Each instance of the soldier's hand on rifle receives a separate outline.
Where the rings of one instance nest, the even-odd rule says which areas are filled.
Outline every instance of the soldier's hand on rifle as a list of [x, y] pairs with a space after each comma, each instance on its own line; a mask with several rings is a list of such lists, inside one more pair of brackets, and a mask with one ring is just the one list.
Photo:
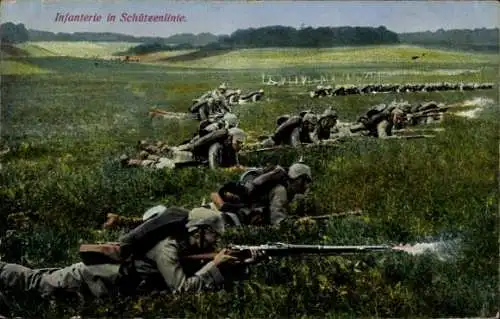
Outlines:
[[214, 257], [213, 262], [216, 266], [217, 266], [228, 263], [235, 263], [239, 261], [239, 259], [230, 255], [230, 250], [228, 249], [223, 249]]

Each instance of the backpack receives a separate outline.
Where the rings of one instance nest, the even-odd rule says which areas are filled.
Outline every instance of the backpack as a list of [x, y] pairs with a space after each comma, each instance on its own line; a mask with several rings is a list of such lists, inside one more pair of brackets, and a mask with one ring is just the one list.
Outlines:
[[177, 207], [171, 207], [161, 214], [155, 215], [136, 227], [126, 234], [120, 237], [118, 243], [98, 244], [84, 244], [80, 246], [80, 256], [84, 264], [88, 265], [108, 263], [123, 263], [137, 257], [143, 256], [159, 242], [168, 237], [172, 237], [177, 239], [181, 239], [187, 236], [187, 232], [186, 225], [188, 221], [189, 211], [185, 209]]
[[240, 182], [247, 190], [249, 199], [255, 198], [268, 192], [274, 187], [280, 184], [285, 186], [288, 179], [288, 173], [282, 166], [277, 165], [264, 168], [253, 168], [246, 171], [240, 176]]
[[198, 139], [193, 143], [192, 148], [192, 152], [196, 155], [201, 157], [206, 156], [211, 145], [218, 142], [222, 143], [223, 141], [227, 139], [229, 135], [227, 129], [220, 129], [211, 132]]
[[381, 113], [389, 107], [385, 104], [380, 104], [378, 105], [377, 105], [368, 110], [365, 116], [369, 118], [371, 118], [371, 117]]
[[295, 128], [299, 127], [302, 123], [302, 118], [299, 116], [293, 116], [289, 118], [278, 127], [275, 132], [272, 138], [274, 138], [273, 139], [277, 145], [286, 144], [290, 138], [290, 136]]

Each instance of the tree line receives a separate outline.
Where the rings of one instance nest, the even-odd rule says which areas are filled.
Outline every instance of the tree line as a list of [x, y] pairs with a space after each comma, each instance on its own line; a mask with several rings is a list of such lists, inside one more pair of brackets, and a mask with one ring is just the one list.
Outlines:
[[484, 28], [479, 29], [460, 29], [446, 30], [440, 29], [434, 32], [429, 31], [423, 32], [403, 33], [399, 34], [400, 42], [416, 45], [420, 45], [430, 47], [437, 47], [464, 50], [498, 52], [499, 48], [499, 28], [494, 28], [490, 29]]
[[101, 41], [142, 42], [128, 52], [137, 54], [178, 49], [230, 49], [276, 47], [306, 47], [323, 48], [332, 47], [395, 44], [408, 44], [433, 47], [481, 51], [499, 51], [499, 29], [466, 29], [444, 30], [408, 33], [396, 33], [383, 26], [376, 27], [358, 27], [348, 26], [340, 27], [296, 28], [278, 25], [258, 28], [239, 29], [229, 35], [214, 35], [210, 33], [193, 34], [189, 33], [177, 34], [166, 38], [158, 37], [138, 37], [115, 33], [93, 33], [87, 32], [65, 33], [58, 33], [36, 30], [29, 30], [22, 24], [8, 22], [0, 25], [1, 39], [3, 43], [19, 43], [29, 41]]

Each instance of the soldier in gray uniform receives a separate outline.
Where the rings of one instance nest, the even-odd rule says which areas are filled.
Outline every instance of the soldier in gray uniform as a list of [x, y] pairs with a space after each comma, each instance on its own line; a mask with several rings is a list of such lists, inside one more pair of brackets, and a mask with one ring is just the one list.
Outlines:
[[289, 116], [287, 115], [279, 117], [277, 121], [278, 126], [274, 134], [262, 142], [260, 146], [267, 147], [286, 145], [297, 147], [303, 143], [312, 143], [313, 133], [318, 122], [317, 116], [309, 111], [303, 111], [300, 115], [294, 116]]
[[350, 127], [350, 132], [355, 133], [361, 131], [365, 131], [367, 136], [371, 136], [381, 138], [387, 138], [388, 136], [392, 136], [392, 132], [393, 126], [399, 124], [403, 119], [404, 112], [400, 109], [394, 106], [395, 105], [390, 106], [382, 104], [373, 108], [364, 115], [359, 118], [358, 123]]
[[[236, 115], [232, 113], [225, 113], [221, 118], [217, 118], [210, 120], [205, 120], [200, 122], [198, 130], [191, 139], [181, 143], [179, 147], [186, 144], [193, 143], [198, 139], [210, 133], [219, 129], [228, 129], [239, 126], [239, 121]], [[140, 149], [139, 158], [142, 159], [148, 159], [149, 155], [157, 155], [159, 156], [168, 152], [172, 148], [164, 142], [160, 141], [155, 143], [149, 142], [145, 140], [138, 141], [138, 148]]]
[[310, 167], [302, 163], [295, 163], [286, 170], [280, 165], [268, 170], [264, 170], [261, 175], [251, 181], [245, 181], [245, 178], [238, 183], [231, 182], [227, 184], [217, 192], [211, 194], [212, 201], [215, 208], [221, 211], [231, 218], [227, 218], [226, 221], [229, 225], [240, 225], [244, 224], [259, 225], [278, 225], [288, 217], [289, 213], [289, 204], [296, 196], [306, 194], [312, 181], [312, 175]]
[[338, 117], [336, 111], [329, 107], [319, 116], [317, 124], [311, 136], [311, 140], [315, 143], [319, 143], [321, 140], [325, 140], [329, 139], [332, 132], [337, 133], [338, 130], [335, 130], [335, 125], [336, 127]]
[[236, 115], [232, 113], [225, 113], [222, 118], [217, 119], [213, 120], [208, 120], [200, 122], [199, 131], [197, 135], [199, 138], [207, 134], [216, 130], [226, 128], [224, 129], [229, 129], [234, 127], [238, 127], [239, 121]]
[[213, 90], [209, 99], [208, 106], [209, 104], [210, 113], [213, 114], [220, 112], [222, 113], [231, 112], [228, 101], [225, 96], [226, 90], [227, 92], [227, 87], [225, 83], [222, 83], [217, 89]]
[[130, 159], [124, 154], [120, 159], [122, 166], [144, 166], [158, 169], [169, 168], [173, 168], [184, 165], [199, 164], [207, 163], [211, 169], [215, 169], [219, 167], [230, 167], [239, 166], [239, 161], [238, 154], [246, 138], [246, 133], [238, 128], [234, 127], [229, 129], [221, 129], [213, 131], [189, 143], [176, 147], [169, 148], [169, 157], [163, 157], [141, 153], [141, 155], [146, 155], [146, 158]]
[[[199, 261], [192, 262], [188, 260], [181, 263], [181, 256], [194, 253], [213, 252], [215, 243], [224, 230], [224, 224], [220, 213], [206, 208], [196, 208], [190, 211], [186, 211], [180, 208], [169, 208], [178, 212], [180, 211], [188, 216], [183, 236], [175, 236], [168, 234], [162, 239], [153, 243], [152, 248], [145, 251], [142, 258], [137, 255], [128, 262], [120, 263], [108, 263], [87, 265], [81, 262], [62, 268], [32, 269], [16, 264], [0, 262], [0, 292], [22, 292], [26, 298], [29, 293], [49, 299], [53, 299], [65, 295], [76, 295], [80, 300], [88, 298], [99, 298], [127, 294], [135, 294], [139, 286], [145, 287], [144, 282], [155, 282], [155, 289], [165, 290], [175, 294], [183, 292], [196, 292], [221, 289], [227, 278], [222, 270], [232, 258], [225, 249], [216, 254], [212, 261], [201, 267]], [[155, 214], [167, 213], [167, 207], [155, 207]], [[185, 270], [195, 266], [199, 267], [192, 272]]]

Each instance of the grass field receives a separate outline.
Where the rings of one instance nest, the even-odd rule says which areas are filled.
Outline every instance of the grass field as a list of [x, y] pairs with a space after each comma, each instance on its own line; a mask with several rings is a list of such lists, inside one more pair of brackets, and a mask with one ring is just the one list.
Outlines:
[[[302, 156], [311, 165], [315, 179], [311, 196], [304, 204], [304, 213], [324, 214], [360, 208], [367, 214], [313, 225], [285, 225], [279, 230], [248, 228], [228, 232], [223, 241], [227, 243], [255, 244], [276, 241], [296, 243], [351, 244], [377, 244], [460, 238], [462, 243], [451, 260], [442, 261], [432, 254], [417, 256], [394, 254], [345, 257], [284, 258], [253, 267], [250, 280], [226, 291], [201, 295], [144, 297], [114, 302], [97, 302], [86, 305], [83, 313], [89, 316], [131, 316], [251, 318], [298, 317], [444, 317], [493, 316], [498, 310], [498, 88], [486, 91], [453, 92], [333, 97], [313, 101], [305, 93], [312, 87], [289, 86], [285, 87], [265, 87], [266, 99], [259, 103], [235, 107], [243, 129], [255, 136], [272, 131], [276, 117], [308, 108], [319, 111], [332, 104], [343, 121], [353, 120], [371, 105], [403, 98], [413, 102], [428, 100], [449, 103], [478, 99], [491, 99], [476, 119], [448, 115], [442, 125], [447, 130], [433, 139], [400, 141], [353, 140], [333, 148], [311, 150], [304, 154], [294, 151], [254, 155], [242, 158], [243, 163], [253, 166], [270, 162], [288, 165]], [[236, 176], [235, 172], [186, 169], [179, 171], [150, 171], [138, 169], [120, 169], [114, 160], [123, 153], [132, 153], [137, 140], [147, 138], [176, 143], [191, 136], [197, 121], [149, 119], [146, 112], [153, 107], [184, 113], [192, 98], [224, 81], [244, 91], [261, 88], [261, 74], [334, 74], [341, 85], [347, 74], [384, 71], [383, 82], [470, 81], [495, 82], [497, 69], [491, 56], [397, 47], [385, 48], [314, 50], [243, 50], [186, 62], [147, 64], [120, 64], [103, 62], [95, 66], [94, 61], [75, 57], [45, 57], [9, 58], [10, 71], [2, 76], [2, 140], [13, 150], [2, 159], [0, 198], [2, 209], [0, 215], [0, 259], [33, 267], [63, 266], [78, 261], [77, 248], [80, 241], [116, 240], [118, 233], [97, 233], [108, 211], [136, 217], [156, 202], [193, 208], [224, 182]], [[12, 315], [68, 317], [74, 312], [74, 304], [64, 304], [58, 310], [21, 302]], [[479, 69], [477, 73], [454, 75], [429, 72], [438, 69]], [[24, 213], [31, 221], [28, 225], [14, 227], [12, 217], [17, 213]], [[413, 64], [404, 56], [427, 51], [429, 60]], [[77, 48], [57, 49], [55, 44], [43, 48], [55, 52], [73, 52]], [[22, 69], [28, 67], [52, 72], [26, 74]], [[401, 74], [401, 70], [427, 71]]]
[[126, 50], [141, 43], [123, 42], [99, 42], [77, 41], [72, 42], [58, 41], [40, 41], [38, 42], [27, 42], [19, 45], [20, 48], [25, 50], [32, 56], [62, 56], [81, 57], [110, 56], [114, 53]]
[[[421, 64], [457, 64], [498, 63], [498, 55], [464, 53], [407, 46], [383, 46], [381, 47], [353, 47], [330, 49], [275, 48], [263, 49], [245, 49], [226, 52], [222, 50], [220, 55], [214, 55], [193, 61], [189, 59], [183, 60], [182, 56], [177, 56], [171, 61], [165, 60], [176, 66], [231, 69], [276, 68], [301, 66], [322, 67], [329, 65], [349, 66], [358, 64], [380, 64], [385, 65], [389, 63], [394, 67], [395, 65], [401, 66], [405, 65], [417, 67]], [[420, 56], [426, 54], [421, 59], [414, 61], [410, 60], [412, 56]]]

